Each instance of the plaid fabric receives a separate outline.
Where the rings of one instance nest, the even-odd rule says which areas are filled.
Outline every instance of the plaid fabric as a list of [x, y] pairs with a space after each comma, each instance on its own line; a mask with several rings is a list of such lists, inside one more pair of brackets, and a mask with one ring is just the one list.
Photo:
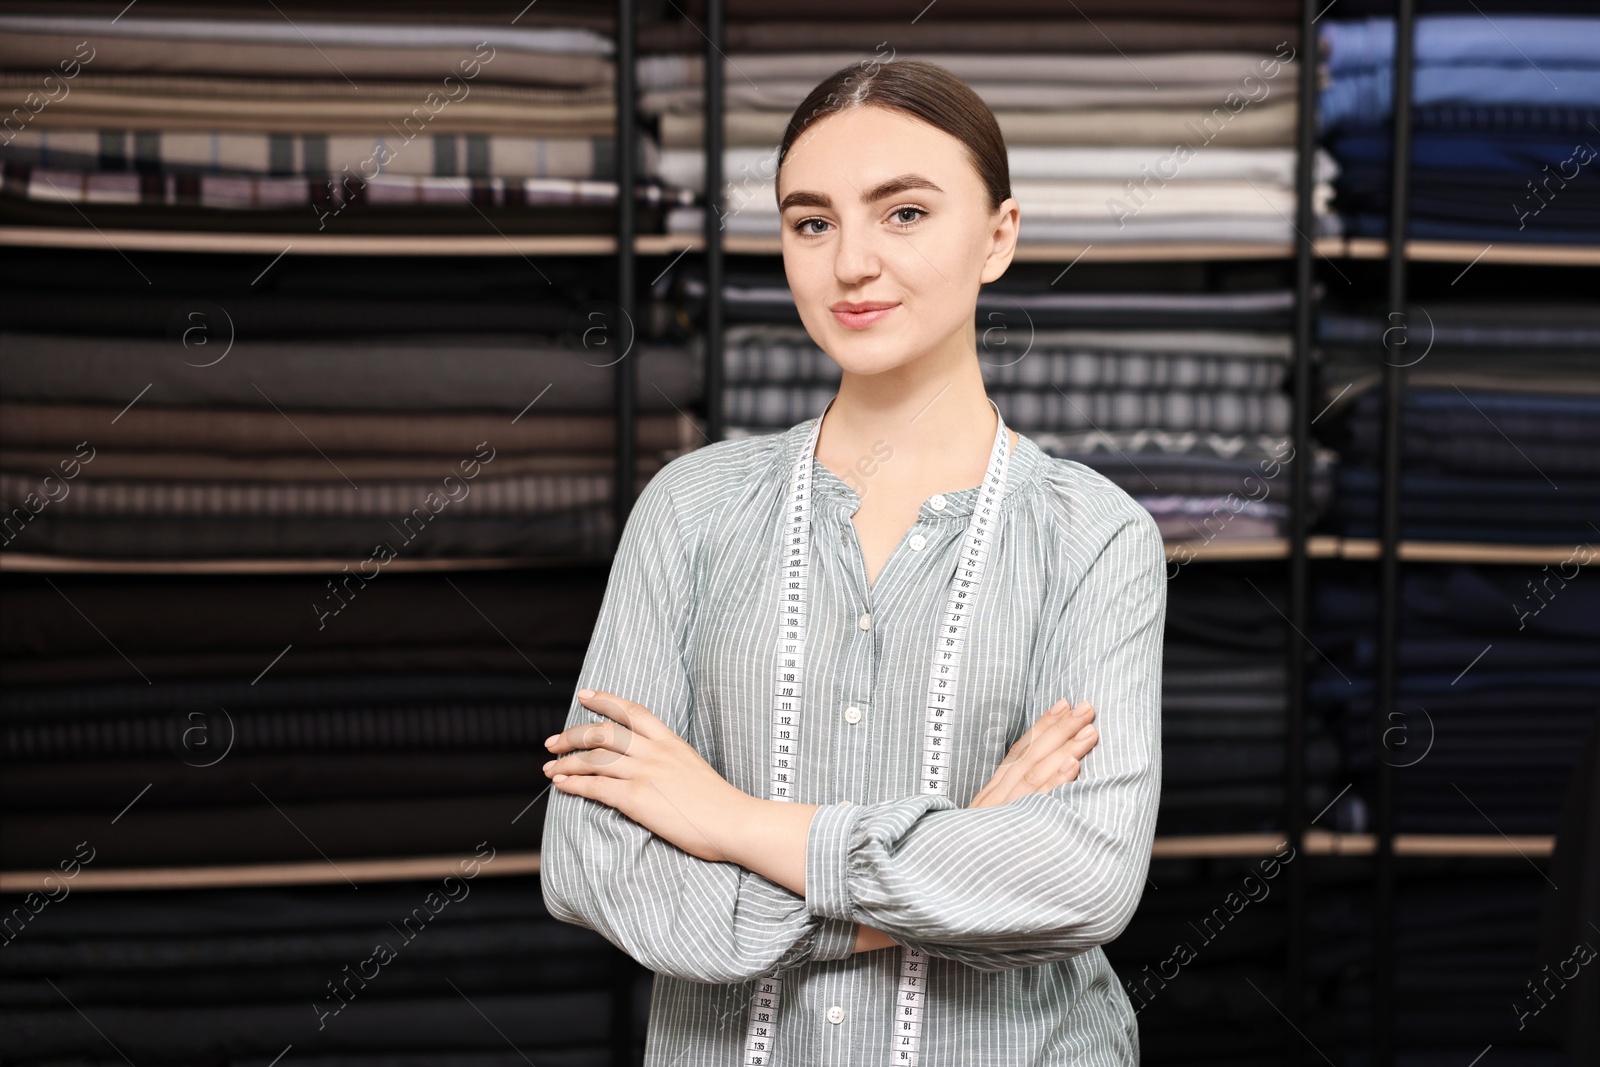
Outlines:
[[[43, 169], [6, 162], [0, 193], [23, 199], [57, 202], [179, 206], [237, 210], [262, 210], [317, 206], [339, 207], [359, 203], [384, 206], [531, 207], [608, 204], [616, 202], [616, 182], [546, 178], [481, 178], [378, 175], [367, 181], [348, 175], [336, 183], [329, 178], [142, 173]], [[694, 194], [651, 183], [637, 185], [638, 201], [649, 206], [691, 202]]]
[[[1291, 410], [1287, 395], [1273, 393], [1109, 390], [1033, 391], [994, 389], [989, 392], [1008, 425], [1022, 433], [1037, 430], [1120, 430], [1147, 427], [1227, 433], [1287, 433]], [[804, 386], [735, 386], [725, 389], [724, 418], [729, 424], [780, 427], [818, 416], [838, 390], [830, 385]]]
[[[357, 486], [345, 481], [273, 483], [269, 482], [212, 482], [136, 480], [52, 479], [58, 499], [51, 501], [39, 476], [0, 471], [0, 513], [9, 516], [32, 493], [53, 514], [171, 516], [275, 516], [392, 517], [398, 521], [419, 510], [425, 518], [441, 513], [501, 516], [548, 514], [610, 502], [613, 478], [608, 474], [543, 474], [468, 481], [458, 475], [449, 487], [442, 483], [451, 470], [445, 466], [439, 478], [427, 481], [365, 482]], [[430, 493], [440, 505], [436, 511], [426, 506]], [[467, 488], [466, 496], [451, 500], [447, 493], [461, 494], [461, 485]]]
[[[1077, 389], [1171, 389], [1276, 390], [1282, 386], [1287, 366], [1279, 359], [1208, 355], [1062, 350], [1009, 341], [988, 351], [979, 347], [979, 363], [984, 381], [991, 387], [1011, 388], [1060, 386]], [[837, 384], [841, 378], [840, 366], [802, 333], [792, 344], [772, 341], [754, 345], [729, 347], [724, 352], [725, 380], [730, 383], [772, 384], [815, 383]]]
[[[522, 136], [489, 133], [431, 134], [410, 151], [395, 150], [399, 138], [393, 133], [278, 133], [220, 130], [202, 132], [113, 129], [97, 130], [26, 128], [0, 146], [0, 161], [54, 170], [156, 173], [205, 173], [280, 177], [358, 174], [371, 167], [381, 145], [390, 150], [382, 171], [385, 176], [548, 178], [615, 180], [617, 143], [612, 136]], [[651, 178], [658, 170], [658, 150], [651, 139], [639, 138], [638, 175]]]

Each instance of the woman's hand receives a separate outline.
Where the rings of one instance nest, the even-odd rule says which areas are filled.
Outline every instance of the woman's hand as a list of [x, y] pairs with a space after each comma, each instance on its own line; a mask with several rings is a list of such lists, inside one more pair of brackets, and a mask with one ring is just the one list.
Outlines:
[[1069, 710], [1064, 698], [1046, 711], [1010, 749], [991, 779], [976, 795], [969, 808], [1001, 806], [1024, 795], [1048, 791], [1077, 778], [1081, 761], [1097, 743], [1098, 733], [1093, 725], [1094, 709], [1087, 701]]
[[580, 690], [577, 697], [585, 707], [615, 721], [575, 725], [547, 739], [546, 747], [558, 756], [543, 766], [555, 789], [608, 805], [689, 854], [713, 862], [724, 862], [730, 821], [740, 818], [752, 798], [729, 783], [687, 743], [644, 706], [604, 691]]

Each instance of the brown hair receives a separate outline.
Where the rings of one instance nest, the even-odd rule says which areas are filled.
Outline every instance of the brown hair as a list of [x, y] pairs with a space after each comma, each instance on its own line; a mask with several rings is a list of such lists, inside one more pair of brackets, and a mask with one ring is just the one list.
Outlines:
[[779, 152], [775, 176], [796, 139], [812, 124], [827, 116], [867, 105], [900, 111], [937, 128], [961, 142], [988, 195], [988, 210], [992, 213], [1011, 195], [1008, 157], [1004, 139], [991, 109], [971, 87], [944, 67], [925, 61], [908, 59], [885, 62], [866, 60], [841, 69], [817, 85], [793, 113]]

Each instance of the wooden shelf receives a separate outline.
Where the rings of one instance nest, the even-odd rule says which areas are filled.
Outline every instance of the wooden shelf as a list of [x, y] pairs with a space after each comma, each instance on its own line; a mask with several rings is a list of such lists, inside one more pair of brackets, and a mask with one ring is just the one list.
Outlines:
[[[310, 574], [339, 572], [351, 562], [347, 559], [207, 559], [139, 560], [82, 558], [33, 553], [0, 552], [0, 572], [19, 573], [139, 574]], [[1574, 562], [1572, 549], [1561, 545], [1517, 545], [1463, 542], [1412, 542], [1401, 542], [1398, 553], [1403, 561], [1429, 563], [1531, 564], [1536, 565]], [[384, 566], [389, 570], [407, 572], [438, 572], [531, 569], [608, 564], [612, 556], [570, 556], [398, 559]], [[1216, 562], [1287, 559], [1290, 547], [1287, 537], [1210, 541], [1165, 541], [1167, 561]], [[1370, 539], [1343, 539], [1329, 535], [1312, 535], [1307, 542], [1308, 558], [1370, 561], [1379, 559], [1380, 542]], [[1588, 565], [1600, 563], [1599, 556]]]
[[[1600, 246], [1570, 245], [1413, 240], [1407, 242], [1406, 253], [1408, 259], [1417, 262], [1443, 262], [1567, 266], [1600, 266]], [[1319, 251], [1332, 258], [1385, 259], [1389, 253], [1387, 240], [1372, 238], [1349, 238], [1327, 242], [1330, 247], [1336, 244], [1343, 247], [1338, 251], [1323, 250], [1323, 242], [1319, 242]]]
[[[309, 574], [340, 572], [352, 563], [352, 559], [191, 559], [127, 560], [83, 558], [26, 553], [0, 553], [0, 572], [29, 573], [144, 574]], [[595, 565], [609, 563], [613, 557], [551, 556], [526, 556], [522, 557], [396, 559], [382, 565], [385, 570], [401, 572], [443, 572], [546, 568]]]
[[66, 879], [56, 870], [20, 870], [0, 872], [0, 893], [46, 892], [46, 878], [54, 879], [49, 886], [69, 885], [72, 891], [187, 889], [330, 884], [367, 883], [439, 879], [459, 872], [462, 863], [479, 862], [478, 875], [524, 875], [538, 872], [540, 855], [537, 851], [499, 852], [486, 862], [475, 854], [366, 859], [343, 859], [335, 865], [326, 861], [205, 866], [98, 869], [86, 864], [74, 878]]
[[[100, 869], [85, 865], [68, 883], [74, 891], [149, 890], [336, 884], [438, 879], [457, 872], [461, 864], [478, 858], [474, 855], [339, 860], [336, 867], [327, 861], [200, 866]], [[1549, 857], [1553, 852], [1553, 835], [1448, 835], [1396, 834], [1395, 854], [1407, 856], [1463, 858]], [[1273, 856], [1281, 851], [1287, 838], [1281, 832], [1157, 837], [1152, 848], [1153, 859], [1214, 858]], [[1304, 835], [1303, 849], [1307, 854], [1361, 856], [1374, 854], [1374, 835], [1313, 830]], [[479, 875], [522, 875], [539, 873], [541, 855], [536, 851], [499, 852], [492, 861], [480, 862]], [[48, 877], [57, 888], [63, 880], [59, 871], [47, 870], [0, 871], [0, 894], [45, 891]]]
[[[1469, 542], [1401, 541], [1397, 547], [1398, 556], [1402, 561], [1443, 563], [1452, 562], [1499, 564], [1545, 564], [1575, 562], [1573, 548], [1565, 545], [1524, 545]], [[1380, 557], [1381, 543], [1378, 539], [1340, 539], [1338, 555], [1342, 558], [1356, 560], [1376, 560]]]
[[[1254, 538], [1248, 539], [1202, 541], [1164, 541], [1168, 561], [1177, 559], [1194, 562], [1281, 559], [1288, 557], [1290, 547], [1289, 538]], [[1335, 558], [1340, 555], [1338, 538], [1326, 535], [1315, 535], [1307, 539], [1307, 555], [1313, 558]]]

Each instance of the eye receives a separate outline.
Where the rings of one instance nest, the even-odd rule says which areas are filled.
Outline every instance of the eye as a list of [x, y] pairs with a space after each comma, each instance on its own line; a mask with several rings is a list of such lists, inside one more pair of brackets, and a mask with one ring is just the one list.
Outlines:
[[[929, 213], [925, 210], [914, 206], [906, 205], [895, 209], [891, 214], [891, 218], [895, 220], [894, 225], [899, 228], [908, 228], [916, 223], [923, 216]], [[914, 217], [906, 221], [902, 216], [907, 212], [914, 212]]]
[[810, 223], [821, 223], [826, 224], [826, 220], [824, 220], [819, 217], [809, 217], [794, 224], [792, 230], [796, 233], [805, 236], [817, 236], [820, 232], [815, 230], [805, 229]]

